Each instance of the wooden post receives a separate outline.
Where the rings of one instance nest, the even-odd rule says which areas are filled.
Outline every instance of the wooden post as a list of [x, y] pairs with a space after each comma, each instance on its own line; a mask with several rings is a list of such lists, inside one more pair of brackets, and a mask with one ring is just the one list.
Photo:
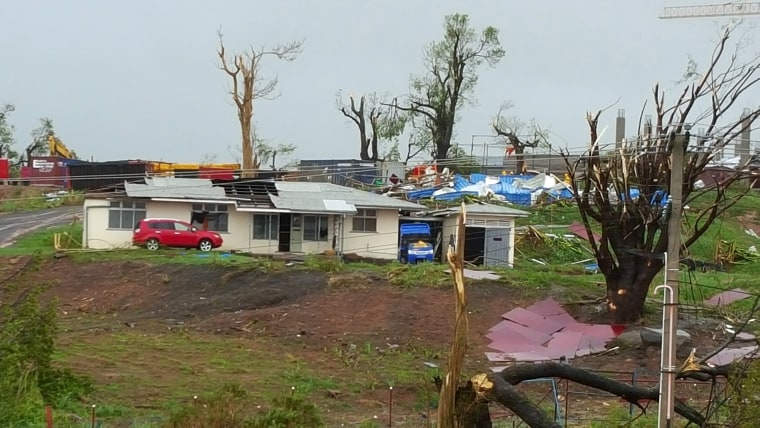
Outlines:
[[463, 263], [464, 255], [465, 221], [466, 217], [465, 204], [461, 203], [461, 211], [457, 218], [456, 240], [454, 246], [449, 246], [447, 256], [450, 267], [456, 295], [456, 302], [454, 335], [445, 373], [441, 385], [437, 419], [437, 428], [456, 428], [456, 393], [464, 359], [468, 345], [468, 322], [464, 284], [464, 267]]
[[658, 419], [660, 428], [672, 427], [674, 412], [674, 396], [676, 364], [675, 358], [676, 352], [676, 338], [678, 326], [679, 276], [681, 237], [683, 173], [686, 139], [686, 135], [676, 135], [673, 140], [671, 159], [670, 198], [671, 202], [668, 224], [668, 246], [665, 269], [667, 281], [666, 285], [672, 297], [668, 300], [664, 314], [662, 338], [662, 363], [660, 381], [660, 390]]

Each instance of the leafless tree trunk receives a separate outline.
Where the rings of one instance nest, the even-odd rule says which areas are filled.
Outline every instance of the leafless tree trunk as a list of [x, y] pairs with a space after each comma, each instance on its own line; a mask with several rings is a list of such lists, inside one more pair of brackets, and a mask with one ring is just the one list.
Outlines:
[[[615, 152], [601, 153], [597, 124], [603, 110], [587, 116], [591, 139], [590, 147], [580, 158], [571, 158], [565, 151], [565, 159], [577, 205], [599, 268], [606, 279], [608, 307], [613, 322], [630, 323], [640, 318], [651, 282], [663, 267], [663, 256], [668, 244], [668, 199], [671, 172], [683, 174], [683, 204], [691, 206], [696, 213], [682, 244], [682, 251], [697, 241], [717, 218], [749, 191], [729, 191], [731, 186], [745, 176], [746, 165], [742, 165], [722, 181], [701, 189], [695, 189], [694, 183], [717, 154], [739, 137], [744, 126], [760, 116], [760, 109], [752, 110], [744, 119], [726, 118], [726, 112], [752, 87], [759, 81], [760, 57], [751, 58], [749, 62], [739, 63], [739, 54], [725, 55], [725, 47], [731, 33], [730, 27], [722, 36], [705, 71], [697, 73], [695, 64], [690, 64], [688, 78], [692, 79], [672, 105], [665, 105], [665, 95], [658, 85], [654, 89], [655, 120], [651, 132], [646, 131], [637, 139], [626, 144]], [[687, 151], [684, 171], [670, 171], [670, 157], [673, 138], [687, 138]], [[691, 138], [689, 123], [704, 123], [707, 127], [705, 135]], [[601, 229], [599, 236], [592, 233], [592, 229]]]
[[237, 109], [241, 131], [242, 163], [242, 177], [254, 177], [260, 165], [256, 155], [254, 128], [252, 124], [254, 112], [254, 99], [272, 99], [278, 97], [275, 93], [278, 82], [276, 77], [268, 80], [260, 76], [262, 60], [267, 57], [274, 57], [281, 60], [293, 61], [302, 50], [303, 41], [295, 41], [269, 48], [256, 49], [252, 48], [243, 53], [234, 54], [228, 59], [221, 31], [218, 33], [220, 46], [217, 52], [220, 62], [220, 68], [231, 78], [231, 85], [230, 94]]
[[[356, 124], [360, 135], [360, 159], [376, 161], [379, 157], [378, 148], [378, 144], [379, 120], [381, 113], [377, 106], [373, 105], [366, 111], [366, 97], [362, 95], [357, 106], [353, 96], [349, 96], [349, 107], [343, 106], [339, 108], [344, 116], [348, 118]], [[369, 133], [367, 129], [367, 119], [369, 120], [370, 126]]]

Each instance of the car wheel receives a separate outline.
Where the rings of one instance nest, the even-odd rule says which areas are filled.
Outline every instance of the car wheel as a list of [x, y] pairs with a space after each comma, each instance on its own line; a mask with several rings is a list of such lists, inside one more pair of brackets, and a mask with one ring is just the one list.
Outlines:
[[150, 251], [155, 251], [159, 249], [160, 245], [159, 241], [155, 238], [151, 238], [146, 241], [146, 248]]
[[204, 252], [208, 252], [212, 250], [213, 246], [212, 242], [208, 239], [202, 239], [199, 243], [198, 248], [199, 250]]

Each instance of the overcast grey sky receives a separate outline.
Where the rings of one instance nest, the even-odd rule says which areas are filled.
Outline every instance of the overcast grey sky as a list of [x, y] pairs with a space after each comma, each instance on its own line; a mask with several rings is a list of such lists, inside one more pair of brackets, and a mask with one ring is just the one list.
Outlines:
[[[305, 38], [304, 52], [292, 63], [265, 62], [264, 73], [279, 74], [281, 97], [273, 101], [259, 101], [255, 108], [260, 136], [275, 143], [295, 143], [298, 158], [358, 158], [357, 131], [335, 108], [335, 91], [358, 94], [373, 91], [405, 94], [410, 74], [423, 73], [422, 47], [442, 37], [443, 16], [456, 12], [469, 14], [475, 27], [497, 26], [506, 56], [495, 69], [484, 69], [476, 91], [477, 107], [466, 107], [456, 128], [456, 141], [469, 147], [472, 134], [490, 134], [489, 122], [505, 99], [515, 104], [508, 114], [527, 119], [534, 118], [551, 129], [553, 146], [579, 146], [588, 142], [584, 112], [604, 107], [620, 97], [620, 102], [602, 117], [603, 124], [613, 125], [617, 108], [625, 108], [631, 124], [657, 80], [671, 90], [684, 71], [688, 53], [704, 63], [716, 40], [721, 19], [658, 20], [664, 6], [706, 3], [702, 1], [516, 0], [415, 0], [259, 0], [210, 2], [197, 0], [128, 1], [56, 0], [0, 1], [0, 103], [14, 103], [18, 108], [11, 120], [17, 127], [18, 150], [27, 144], [40, 116], [51, 116], [61, 139], [81, 156], [97, 160], [144, 159], [197, 163], [207, 154], [217, 154], [219, 161], [233, 160], [228, 147], [240, 144], [235, 110], [227, 94], [228, 79], [217, 67], [217, 28], [222, 26], [228, 50]], [[607, 140], [615, 135], [610, 125]]]

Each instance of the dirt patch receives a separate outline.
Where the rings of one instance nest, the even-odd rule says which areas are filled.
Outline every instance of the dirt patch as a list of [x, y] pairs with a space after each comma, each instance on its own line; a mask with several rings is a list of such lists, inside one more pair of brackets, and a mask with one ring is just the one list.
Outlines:
[[153, 265], [135, 262], [103, 262], [80, 264], [63, 259], [44, 264], [42, 271], [31, 274], [38, 280], [55, 282], [48, 295], [58, 297], [63, 310], [75, 310], [88, 313], [112, 313], [133, 321], [142, 319], [161, 320], [203, 320], [221, 313], [255, 310], [272, 306], [290, 304], [324, 288], [325, 280], [324, 275], [310, 272], [306, 275], [299, 271], [288, 271], [263, 275], [259, 270], [244, 270], [210, 266]]
[[[24, 279], [49, 282], [51, 287], [47, 295], [59, 299], [64, 318], [75, 319], [81, 314], [110, 314], [96, 321], [107, 320], [113, 330], [124, 329], [136, 333], [175, 326], [201, 331], [200, 336], [230, 335], [228, 341], [253, 352], [281, 355], [286, 366], [289, 353], [297, 354], [297, 360], [310, 362], [323, 374], [337, 381], [343, 377], [355, 380], [357, 373], [346, 361], [344, 350], [355, 350], [373, 363], [364, 376], [370, 378], [373, 371], [384, 364], [382, 352], [397, 347], [412, 359], [409, 364], [424, 370], [423, 362], [428, 361], [443, 365], [453, 330], [454, 294], [451, 287], [419, 287], [404, 289], [389, 285], [387, 278], [375, 271], [351, 271], [328, 275], [292, 267], [278, 273], [214, 266], [153, 265], [131, 261], [80, 263], [65, 258], [44, 261], [38, 269], [25, 274]], [[526, 306], [545, 296], [536, 297], [535, 291], [494, 281], [480, 281], [467, 285], [471, 345], [467, 355], [467, 374], [482, 372], [490, 366], [484, 354], [490, 341], [485, 337], [489, 328], [500, 321], [502, 314], [517, 306]], [[642, 369], [657, 374], [660, 354], [655, 350], [621, 349], [606, 355], [577, 358], [571, 362], [576, 366], [627, 373]], [[387, 385], [378, 383], [357, 392], [343, 391], [346, 402], [329, 398], [326, 407], [344, 413], [349, 400], [352, 411], [364, 414], [382, 414], [389, 401]], [[417, 377], [394, 389], [395, 399], [406, 406], [398, 411], [415, 420], [404, 426], [420, 426], [420, 400], [427, 402]], [[715, 341], [712, 328], [687, 328], [694, 336], [694, 345], [701, 350], [710, 349]], [[595, 302], [566, 308], [584, 321], [603, 319]], [[26, 262], [24, 257], [12, 261], [0, 259], [0, 278], [11, 274]], [[209, 368], [197, 368], [185, 362], [187, 372], [178, 375], [186, 383]], [[94, 364], [96, 374], [105, 367], [111, 372], [111, 360], [99, 363], [86, 354], [80, 364]], [[252, 382], [273, 382], [258, 372], [234, 375]], [[574, 406], [581, 402], [596, 406], [599, 398], [572, 397]], [[162, 358], [172, 358], [170, 348], [157, 347], [154, 353]], [[561, 301], [563, 288], [557, 285], [550, 294]], [[134, 367], [132, 350], [124, 350], [127, 361]], [[137, 384], [134, 395], [145, 394]], [[89, 332], [84, 338], [97, 342]], [[149, 367], [154, 361], [139, 361]], [[270, 336], [279, 340], [259, 340]]]

